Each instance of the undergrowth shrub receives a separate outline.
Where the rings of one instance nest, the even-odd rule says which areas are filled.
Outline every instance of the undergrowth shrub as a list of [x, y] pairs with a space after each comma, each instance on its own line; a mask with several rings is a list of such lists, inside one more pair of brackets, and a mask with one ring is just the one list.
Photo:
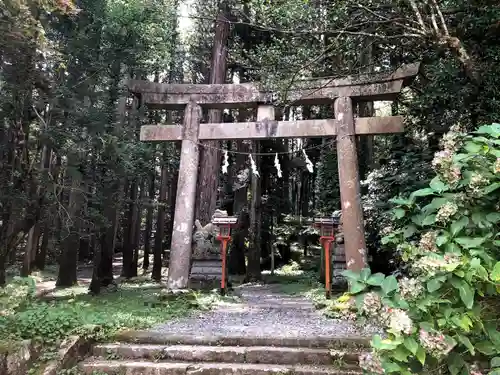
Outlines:
[[394, 199], [392, 232], [383, 238], [383, 243], [394, 250], [405, 264], [405, 277], [386, 276], [380, 273], [372, 274], [368, 268], [360, 273], [344, 272], [350, 283], [351, 303], [356, 305], [358, 315], [375, 321], [385, 328], [385, 335], [375, 335], [371, 342], [373, 352], [360, 358], [360, 365], [367, 373], [383, 373], [408, 374], [427, 373], [461, 375], [500, 374], [500, 338], [498, 313], [500, 286], [500, 123], [481, 127], [470, 136], [455, 128], [443, 137], [442, 150], [436, 154], [432, 164], [436, 174], [427, 187], [415, 191], [407, 197]]
[[98, 340], [106, 340], [118, 331], [126, 329], [145, 329], [155, 324], [162, 323], [173, 318], [184, 316], [194, 310], [209, 308], [220, 299], [216, 294], [203, 294], [194, 292], [173, 297], [168, 300], [163, 300], [160, 289], [139, 284], [120, 284], [116, 291], [93, 296], [87, 294], [85, 287], [82, 294], [61, 295], [61, 299], [45, 301], [33, 297], [28, 299], [24, 298], [22, 303], [16, 303], [17, 297], [23, 289], [16, 287], [27, 281], [19, 281], [1, 291], [5, 298], [5, 303], [10, 313], [0, 315], [0, 341], [13, 342], [20, 340], [29, 339], [41, 344], [48, 350], [56, 349], [64, 339], [71, 335], [78, 335]]
[[12, 281], [3, 288], [0, 288], [0, 316], [5, 316], [10, 315], [23, 308], [33, 301], [36, 294], [36, 283], [34, 279], [30, 277], [19, 277], [15, 276]]

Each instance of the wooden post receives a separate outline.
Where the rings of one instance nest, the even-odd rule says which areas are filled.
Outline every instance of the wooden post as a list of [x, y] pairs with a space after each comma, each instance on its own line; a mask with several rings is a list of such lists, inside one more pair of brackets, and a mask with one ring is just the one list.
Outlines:
[[199, 158], [198, 135], [200, 121], [202, 117], [201, 107], [193, 102], [189, 102], [185, 109], [179, 173], [174, 220], [167, 286], [170, 290], [187, 288], [189, 279], [191, 251], [196, 194], [197, 180], [197, 173]]
[[335, 116], [339, 124], [337, 135], [337, 149], [340, 190], [346, 259], [347, 268], [354, 271], [358, 271], [366, 266], [366, 248], [361, 201], [358, 160], [357, 158], [356, 139], [352, 103], [351, 98], [347, 97], [340, 97], [335, 100], [334, 106]]

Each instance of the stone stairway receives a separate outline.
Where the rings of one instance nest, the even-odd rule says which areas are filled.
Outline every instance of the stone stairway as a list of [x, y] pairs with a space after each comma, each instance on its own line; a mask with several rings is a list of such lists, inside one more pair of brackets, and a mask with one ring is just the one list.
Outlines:
[[269, 286], [247, 286], [239, 290], [243, 302], [222, 305], [214, 311], [166, 323], [147, 331], [126, 332], [119, 336], [116, 343], [98, 344], [93, 347], [92, 356], [79, 364], [80, 370], [87, 375], [95, 373], [113, 375], [223, 375], [230, 374], [253, 375], [282, 374], [309, 375], [362, 374], [357, 364], [359, 355], [368, 342], [366, 333], [360, 332], [346, 321], [329, 320], [317, 313], [310, 302], [302, 298], [281, 295]]

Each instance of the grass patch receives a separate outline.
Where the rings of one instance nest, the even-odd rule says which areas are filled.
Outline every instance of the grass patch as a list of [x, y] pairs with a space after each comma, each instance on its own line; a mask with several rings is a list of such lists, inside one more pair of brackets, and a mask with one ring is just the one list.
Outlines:
[[[0, 301], [3, 307], [0, 311], [0, 339], [7, 343], [29, 338], [49, 348], [55, 348], [67, 337], [74, 334], [84, 335], [99, 340], [104, 340], [123, 329], [144, 329], [171, 319], [188, 315], [192, 310], [209, 308], [220, 299], [215, 293], [201, 293], [191, 292], [161, 301], [160, 290], [156, 284], [124, 283], [119, 285], [116, 291], [94, 296], [88, 296], [86, 288], [78, 287], [61, 290], [55, 293], [56, 299], [46, 301], [33, 298], [33, 282], [28, 279], [17, 279], [17, 286], [5, 290]], [[24, 293], [15, 292], [20, 290], [18, 286], [23, 286]]]

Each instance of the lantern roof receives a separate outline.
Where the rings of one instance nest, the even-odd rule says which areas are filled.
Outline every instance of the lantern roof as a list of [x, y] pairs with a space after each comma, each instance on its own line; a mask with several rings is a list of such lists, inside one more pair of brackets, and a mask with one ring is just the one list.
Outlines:
[[215, 217], [212, 219], [212, 223], [217, 225], [221, 225], [226, 224], [233, 225], [237, 223], [238, 219], [237, 217], [225, 216], [227, 217]]

